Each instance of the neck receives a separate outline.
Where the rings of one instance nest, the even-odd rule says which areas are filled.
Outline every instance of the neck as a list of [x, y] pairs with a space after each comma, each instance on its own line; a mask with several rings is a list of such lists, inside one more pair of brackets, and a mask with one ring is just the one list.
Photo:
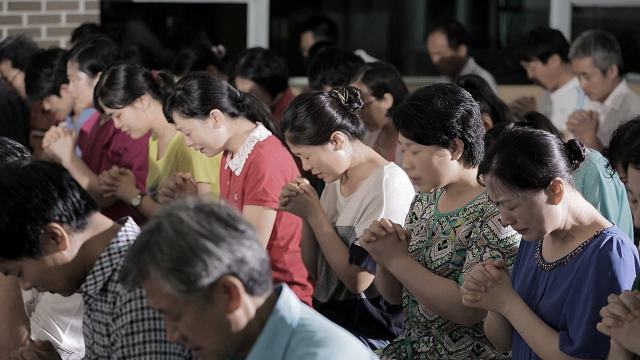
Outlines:
[[82, 232], [73, 234], [73, 242], [76, 247], [76, 253], [68, 268], [69, 273], [76, 281], [74, 292], [79, 288], [93, 268], [96, 262], [110, 243], [120, 229], [119, 225], [110, 219], [100, 213], [96, 212], [89, 216], [88, 224]]
[[275, 306], [278, 299], [278, 294], [274, 292], [271, 292], [267, 294], [259, 297], [251, 297], [249, 302], [245, 303], [244, 310], [246, 318], [250, 319], [246, 324], [244, 328], [241, 332], [241, 340], [238, 345], [236, 353], [239, 355], [248, 355], [264, 328]]
[[565, 213], [561, 227], [552, 232], [548, 235], [548, 239], [552, 242], [557, 243], [565, 243], [574, 240], [581, 242], [585, 240], [583, 232], [590, 233], [595, 231], [594, 227], [598, 227], [603, 224], [602, 217], [593, 206], [580, 196], [575, 189], [570, 189], [566, 197]]
[[152, 101], [148, 109], [146, 109], [146, 114], [151, 125], [150, 129], [153, 135], [157, 137], [161, 142], [170, 140], [176, 132], [175, 126], [167, 121], [165, 117], [162, 109], [162, 105], [158, 102]]
[[613, 92], [622, 81], [622, 78], [618, 77], [614, 82], [613, 86], [609, 90], [603, 97], [604, 98], [598, 100], [601, 102], [604, 102], [610, 97]]
[[557, 75], [557, 82], [555, 88], [551, 89], [548, 90], [552, 92], [555, 91], [565, 85], [572, 80], [575, 76], [572, 71], [570, 65], [571, 64], [563, 64], [562, 68], [561, 69]]
[[358, 140], [357, 140], [350, 143], [351, 149], [350, 160], [348, 169], [340, 176], [340, 184], [344, 186], [354, 181], [357, 181], [362, 170], [370, 165], [372, 161], [381, 160], [386, 161], [372, 149]]
[[468, 189], [475, 188], [482, 188], [482, 186], [478, 183], [477, 178], [478, 169], [475, 167], [470, 168], [462, 168], [458, 176], [451, 182], [443, 187], [446, 192], [453, 194], [460, 194], [465, 193]]
[[226, 121], [228, 125], [231, 135], [225, 145], [224, 149], [229, 151], [235, 156], [240, 150], [248, 138], [251, 133], [257, 126], [257, 124], [252, 122], [244, 117], [240, 117]]

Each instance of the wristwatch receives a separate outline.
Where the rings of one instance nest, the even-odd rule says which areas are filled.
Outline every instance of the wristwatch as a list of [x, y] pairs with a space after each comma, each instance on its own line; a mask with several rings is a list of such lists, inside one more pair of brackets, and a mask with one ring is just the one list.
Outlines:
[[130, 200], [130, 204], [135, 208], [139, 207], [141, 205], [142, 201], [142, 200], [145, 195], [144, 193], [140, 192], [135, 197]]

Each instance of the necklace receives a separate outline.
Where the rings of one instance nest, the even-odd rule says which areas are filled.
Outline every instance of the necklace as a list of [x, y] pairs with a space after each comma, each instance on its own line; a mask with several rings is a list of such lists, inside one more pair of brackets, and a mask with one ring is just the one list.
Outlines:
[[557, 260], [553, 262], [549, 263], [545, 262], [542, 255], [542, 239], [537, 242], [536, 253], [535, 255], [536, 257], [537, 266], [543, 270], [550, 271], [556, 268], [561, 267], [567, 264], [584, 251], [585, 248], [606, 229], [598, 231], [591, 237], [582, 243], [568, 254]]

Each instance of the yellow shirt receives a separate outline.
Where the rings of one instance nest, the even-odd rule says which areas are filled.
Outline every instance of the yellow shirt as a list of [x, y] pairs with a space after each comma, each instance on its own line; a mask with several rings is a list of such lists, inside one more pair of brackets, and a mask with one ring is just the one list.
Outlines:
[[219, 186], [221, 154], [211, 158], [187, 146], [184, 135], [178, 131], [171, 140], [162, 158], [158, 158], [159, 144], [156, 136], [149, 137], [149, 159], [148, 164], [149, 168], [146, 183], [146, 188], [148, 193], [152, 198], [157, 199], [157, 192], [160, 186], [168, 177], [177, 172], [186, 173], [191, 173], [196, 182], [210, 184], [213, 195], [217, 199], [219, 195]]

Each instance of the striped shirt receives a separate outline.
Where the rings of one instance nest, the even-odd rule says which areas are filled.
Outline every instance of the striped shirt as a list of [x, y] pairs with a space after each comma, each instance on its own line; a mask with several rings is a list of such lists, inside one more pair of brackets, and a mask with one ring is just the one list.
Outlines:
[[121, 266], [128, 250], [133, 244], [140, 232], [139, 226], [130, 218], [123, 218], [117, 222], [122, 226], [116, 236], [102, 254], [85, 280], [80, 289], [85, 305], [85, 309], [83, 329], [86, 349], [85, 359], [191, 359], [190, 351], [179, 345], [169, 343], [166, 338], [164, 322], [161, 314], [149, 306], [143, 288], [128, 292], [118, 281]]

